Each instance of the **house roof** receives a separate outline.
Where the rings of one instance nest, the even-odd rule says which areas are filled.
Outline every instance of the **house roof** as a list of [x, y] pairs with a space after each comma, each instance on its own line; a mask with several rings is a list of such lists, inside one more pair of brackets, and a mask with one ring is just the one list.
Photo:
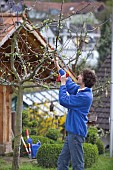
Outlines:
[[[98, 83], [99, 81], [100, 85], [104, 85], [103, 89], [100, 92], [99, 89], [95, 95], [97, 95], [94, 98], [93, 104], [92, 106], [94, 111], [97, 116], [97, 124], [100, 128], [104, 128], [103, 129], [108, 131], [109, 129], [110, 112], [110, 85], [108, 81], [109, 81], [110, 81], [111, 75], [111, 56], [108, 56], [105, 60], [100, 69], [99, 69], [97, 73]], [[105, 84], [106, 83], [108, 82], [108, 84], [106, 87]]]
[[[67, 17], [67, 16], [78, 13], [84, 13], [95, 12], [99, 11], [98, 12], [104, 9], [105, 7], [104, 3], [96, 2], [92, 1], [94, 2], [88, 2], [82, 1], [84, 2], [72, 2], [64, 3], [62, 9], [62, 11], [63, 15]], [[42, 11], [46, 13], [50, 13], [52, 11], [50, 10], [55, 10], [55, 9], [59, 11], [60, 13], [61, 7], [61, 3], [53, 2], [47, 2], [35, 1], [37, 2], [29, 1], [25, 1], [24, 3], [29, 7], [34, 9], [39, 12], [43, 12]]]

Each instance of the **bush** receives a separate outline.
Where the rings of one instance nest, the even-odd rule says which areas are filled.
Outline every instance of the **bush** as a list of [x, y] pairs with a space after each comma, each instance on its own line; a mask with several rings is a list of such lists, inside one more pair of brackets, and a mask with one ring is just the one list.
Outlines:
[[57, 141], [58, 137], [60, 136], [60, 132], [56, 129], [49, 129], [46, 134], [46, 138], [47, 137], [55, 141]]
[[98, 134], [98, 131], [97, 127], [93, 126], [89, 126], [88, 131], [89, 133], [91, 131]]
[[86, 141], [87, 143], [96, 144], [98, 139], [98, 132], [97, 128], [93, 127], [89, 127], [88, 132], [88, 136], [87, 134]]
[[64, 140], [58, 139], [56, 139], [58, 140], [53, 142], [56, 144], [64, 144]]
[[[58, 157], [62, 149], [62, 146], [64, 145], [58, 144], [45, 144], [41, 146], [38, 151], [37, 157], [37, 161], [40, 167], [41, 166], [48, 168], [52, 168], [57, 166], [57, 163]], [[98, 150], [96, 145], [95, 145], [84, 143], [83, 147], [84, 149], [84, 156], [85, 164], [85, 168], [90, 167], [91, 167], [92, 164], [95, 163], [98, 157]]]
[[92, 166], [92, 164], [96, 162], [98, 158], [98, 149], [96, 145], [93, 145], [89, 143], [84, 143], [83, 146], [84, 150], [84, 154], [85, 168], [88, 168]]
[[34, 144], [38, 142], [38, 139], [41, 143], [41, 145], [44, 144], [54, 144], [55, 143], [54, 140], [50, 139], [46, 137], [40, 136], [30, 135], [30, 139], [31, 137]]
[[96, 143], [98, 150], [99, 154], [104, 154], [105, 150], [103, 142], [99, 139], [98, 139]]
[[23, 110], [22, 115], [22, 126], [24, 127], [28, 127], [29, 119], [29, 114], [28, 109], [24, 109], [26, 110]]
[[62, 149], [62, 145], [60, 144], [45, 144], [39, 148], [37, 156], [37, 161], [39, 165], [40, 166], [48, 168], [53, 168], [57, 167], [57, 163], [58, 157]]

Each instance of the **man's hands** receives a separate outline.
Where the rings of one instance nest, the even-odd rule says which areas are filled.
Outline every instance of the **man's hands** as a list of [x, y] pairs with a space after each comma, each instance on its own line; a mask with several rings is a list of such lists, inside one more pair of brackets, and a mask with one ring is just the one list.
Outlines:
[[[64, 74], [64, 75], [60, 77], [61, 85], [65, 85], [68, 78], [67, 79], [66, 74]], [[55, 62], [55, 63], [58, 71], [58, 73], [61, 68], [59, 65], [59, 58], [57, 56]]]
[[59, 58], [57, 56], [55, 62], [58, 72], [59, 72], [60, 68], [61, 69], [59, 65]]
[[61, 75], [60, 81], [61, 79], [61, 85], [65, 85], [67, 80], [66, 75], [65, 73], [62, 77]]

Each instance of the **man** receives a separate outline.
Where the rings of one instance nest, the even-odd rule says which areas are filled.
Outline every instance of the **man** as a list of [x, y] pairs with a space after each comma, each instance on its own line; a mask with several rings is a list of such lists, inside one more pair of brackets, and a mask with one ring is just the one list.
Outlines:
[[63, 74], [63, 71], [64, 73], [65, 74], [61, 76], [61, 84], [59, 92], [59, 100], [60, 104], [68, 109], [68, 112], [65, 124], [65, 128], [67, 132], [67, 134], [62, 151], [61, 152], [58, 159], [58, 165], [57, 170], [68, 170], [68, 166], [71, 159], [72, 163], [73, 170], [84, 170], [84, 162], [83, 149], [82, 145], [87, 135], [87, 126], [86, 124], [88, 120], [87, 116], [89, 112], [92, 102], [93, 99], [92, 88], [96, 81], [96, 77], [93, 71], [89, 69], [86, 69], [81, 72], [77, 79], [77, 84], [73, 82], [71, 78], [70, 77], [66, 78], [66, 74], [65, 73], [63, 69], [61, 69], [58, 63], [58, 60], [56, 60], [56, 65], [59, 73]]

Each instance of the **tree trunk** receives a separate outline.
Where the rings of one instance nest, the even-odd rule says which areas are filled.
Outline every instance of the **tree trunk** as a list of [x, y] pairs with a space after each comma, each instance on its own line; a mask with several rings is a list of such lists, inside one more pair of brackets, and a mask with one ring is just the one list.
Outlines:
[[24, 88], [20, 87], [18, 89], [17, 99], [16, 114], [16, 125], [15, 130], [14, 145], [13, 159], [12, 166], [12, 170], [19, 170], [19, 166], [20, 150], [21, 141], [22, 127], [22, 116], [23, 100], [23, 89]]

